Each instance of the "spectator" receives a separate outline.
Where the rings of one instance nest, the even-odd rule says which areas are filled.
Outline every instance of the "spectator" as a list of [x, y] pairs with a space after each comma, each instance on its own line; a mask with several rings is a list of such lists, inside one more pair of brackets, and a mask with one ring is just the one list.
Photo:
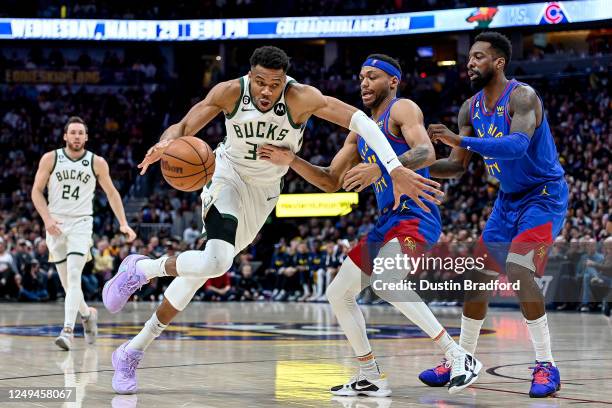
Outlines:
[[204, 285], [204, 289], [203, 300], [210, 301], [223, 301], [230, 300], [230, 298], [233, 294], [229, 275], [226, 273], [222, 275], [214, 278], [208, 279]]
[[262, 299], [261, 290], [261, 286], [257, 280], [253, 275], [252, 269], [252, 265], [250, 263], [246, 263], [241, 266], [240, 271], [240, 276], [238, 282], [236, 286], [236, 290], [237, 300], [247, 300], [249, 301]]
[[49, 296], [47, 290], [47, 278], [46, 274], [42, 273], [40, 269], [40, 263], [35, 259], [31, 259], [24, 271], [20, 293], [19, 295], [21, 300], [30, 301], [45, 301], [49, 299]]

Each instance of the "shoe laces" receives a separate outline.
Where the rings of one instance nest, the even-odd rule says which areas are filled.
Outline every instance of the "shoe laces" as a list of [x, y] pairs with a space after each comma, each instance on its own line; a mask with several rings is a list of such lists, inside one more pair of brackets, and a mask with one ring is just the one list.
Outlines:
[[449, 370], [451, 366], [451, 362], [450, 361], [446, 359], [442, 359], [442, 360], [434, 369], [435, 374], [440, 375], [446, 374]]
[[126, 352], [125, 353], [127, 361], [125, 366], [124, 366], [122, 371], [130, 377], [134, 376], [135, 371], [138, 365], [140, 360], [137, 358], [133, 357]]
[[137, 276], [133, 275], [128, 278], [124, 285], [120, 286], [119, 290], [122, 295], [130, 295], [137, 290], [141, 288], [144, 284], [139, 280]]
[[465, 371], [465, 354], [456, 354], [458, 355], [453, 356], [451, 364], [453, 373], [461, 373]]
[[535, 367], [528, 367], [534, 370], [533, 375], [533, 383], [538, 384], [548, 384], [550, 375], [551, 375], [550, 366], [546, 364], [537, 363]]

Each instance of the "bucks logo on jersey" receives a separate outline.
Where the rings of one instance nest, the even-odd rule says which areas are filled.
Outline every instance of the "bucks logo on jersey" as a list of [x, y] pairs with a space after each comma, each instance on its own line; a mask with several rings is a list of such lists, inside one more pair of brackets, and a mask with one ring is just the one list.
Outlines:
[[96, 179], [93, 167], [94, 156], [92, 152], [87, 151], [79, 158], [75, 160], [71, 159], [65, 152], [63, 148], [55, 151], [55, 163], [50, 175], [48, 183], [48, 195], [49, 209], [52, 214], [77, 217], [93, 214], [93, 201], [96, 184]]
[[250, 85], [248, 75], [240, 78], [241, 94], [233, 111], [227, 116], [225, 122], [227, 135], [225, 140], [219, 147], [220, 153], [225, 156], [241, 176], [246, 176], [250, 179], [260, 179], [266, 182], [273, 182], [281, 178], [288, 170], [288, 166], [277, 166], [265, 161], [258, 159], [257, 152], [259, 145], [268, 144], [289, 148], [294, 152], [298, 152], [302, 146], [305, 124], [297, 126], [292, 119], [285, 100], [285, 94], [288, 88], [294, 80], [287, 76], [285, 88], [280, 97], [269, 111], [261, 112], [254, 103], [250, 91]]

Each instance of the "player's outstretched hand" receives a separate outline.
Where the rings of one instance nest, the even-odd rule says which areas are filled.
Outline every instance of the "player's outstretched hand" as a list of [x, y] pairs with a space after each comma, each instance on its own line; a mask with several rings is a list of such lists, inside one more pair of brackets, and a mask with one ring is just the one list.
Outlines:
[[140, 175], [144, 175], [150, 165], [158, 161], [161, 157], [163, 153], [172, 141], [172, 140], [167, 139], [159, 142], [149, 149], [146, 154], [143, 160], [137, 167], [141, 169]]
[[432, 124], [428, 126], [427, 132], [432, 142], [436, 142], [440, 141], [445, 144], [452, 147], [459, 147], [461, 142], [461, 136], [454, 133], [449, 130], [445, 125], [441, 124]]
[[51, 216], [48, 220], [44, 220], [45, 229], [49, 234], [53, 236], [57, 236], [61, 234], [62, 232], [60, 228], [61, 223], [63, 222], [57, 220], [52, 217]]
[[259, 146], [257, 150], [258, 155], [260, 159], [270, 162], [276, 165], [281, 165], [288, 166], [292, 163], [296, 156], [294, 152], [293, 152], [288, 148], [276, 146], [269, 144], [265, 144]]
[[348, 171], [345, 176], [343, 183], [343, 190], [360, 192], [378, 180], [382, 175], [381, 171], [378, 165], [370, 163], [360, 163]]
[[395, 209], [400, 205], [402, 195], [406, 195], [412, 199], [415, 203], [425, 211], [429, 213], [429, 208], [420, 200], [422, 198], [436, 204], [440, 204], [438, 197], [442, 197], [444, 193], [438, 189], [440, 184], [432, 180], [428, 179], [413, 171], [404, 167], [397, 167], [391, 171], [390, 175], [392, 179], [395, 201], [393, 209]]
[[128, 243], [133, 241], [136, 239], [137, 235], [133, 229], [128, 225], [122, 225], [124, 226], [120, 226], [120, 231], [127, 236], [127, 241]]

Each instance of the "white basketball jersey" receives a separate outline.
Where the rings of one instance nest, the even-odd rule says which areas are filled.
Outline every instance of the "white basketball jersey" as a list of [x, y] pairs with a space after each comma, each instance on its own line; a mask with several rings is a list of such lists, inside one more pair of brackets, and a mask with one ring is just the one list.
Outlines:
[[286, 84], [280, 98], [268, 112], [261, 112], [254, 103], [250, 94], [249, 77], [246, 75], [240, 78], [241, 90], [241, 96], [232, 113], [226, 116], [225, 124], [227, 136], [223, 143], [218, 146], [222, 156], [226, 157], [244, 181], [254, 184], [268, 184], [277, 183], [288, 172], [288, 166], [278, 166], [257, 158], [257, 149], [259, 145], [268, 144], [289, 148], [294, 152], [298, 152], [302, 145], [305, 125], [300, 126], [295, 124], [289, 114], [285, 98], [285, 94], [293, 79], [287, 76]]
[[55, 152], [55, 163], [49, 179], [47, 187], [48, 193], [48, 207], [51, 214], [72, 217], [90, 216], [93, 215], [93, 201], [97, 180], [93, 168], [94, 154], [86, 150], [81, 158], [73, 160], [65, 154], [64, 149], [57, 149]]

